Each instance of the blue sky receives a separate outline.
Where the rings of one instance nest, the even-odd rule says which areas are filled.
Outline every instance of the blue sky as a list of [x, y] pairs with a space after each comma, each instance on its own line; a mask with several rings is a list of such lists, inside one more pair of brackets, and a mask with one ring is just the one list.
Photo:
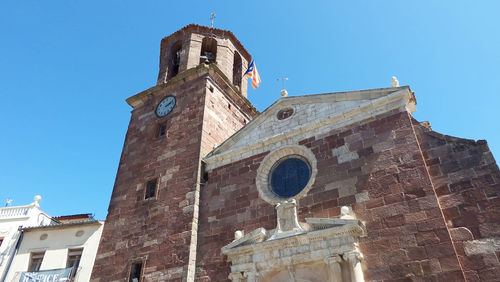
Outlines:
[[410, 85], [417, 98], [417, 112], [413, 115], [420, 121], [429, 120], [434, 130], [445, 134], [472, 139], [486, 139], [495, 157], [500, 158], [500, 137], [497, 114], [499, 105], [500, 63], [500, 2], [496, 1], [175, 1], [6, 1], [0, 2], [0, 96], [2, 103], [0, 126], [0, 206], [8, 197], [13, 199], [12, 205], [29, 204], [36, 193], [42, 195], [41, 208], [53, 216], [80, 213], [95, 213], [98, 219], [105, 218], [131, 110], [125, 102], [126, 98], [155, 85], [157, 76], [160, 39], [190, 23], [210, 25], [210, 12], [216, 12], [215, 27], [231, 30], [255, 58], [263, 82], [258, 90], [249, 89], [249, 100], [261, 111], [278, 99], [281, 84], [275, 80], [279, 77], [289, 77], [286, 87], [291, 95], [299, 95], [387, 87], [393, 75], [397, 76], [401, 85]]

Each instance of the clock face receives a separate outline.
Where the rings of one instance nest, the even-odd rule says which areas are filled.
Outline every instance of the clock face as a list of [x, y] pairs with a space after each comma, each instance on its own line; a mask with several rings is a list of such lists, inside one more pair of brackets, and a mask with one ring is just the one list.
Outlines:
[[162, 100], [158, 105], [155, 112], [158, 117], [163, 117], [170, 113], [176, 104], [176, 98], [173, 96], [168, 96]]

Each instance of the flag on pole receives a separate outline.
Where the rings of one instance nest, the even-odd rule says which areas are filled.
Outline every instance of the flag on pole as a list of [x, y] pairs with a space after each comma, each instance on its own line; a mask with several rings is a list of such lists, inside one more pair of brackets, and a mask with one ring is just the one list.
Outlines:
[[259, 87], [259, 83], [261, 83], [261, 80], [255, 63], [252, 59], [252, 61], [249, 66], [243, 77], [246, 78], [251, 78], [252, 80], [252, 85], [253, 89], [255, 89]]

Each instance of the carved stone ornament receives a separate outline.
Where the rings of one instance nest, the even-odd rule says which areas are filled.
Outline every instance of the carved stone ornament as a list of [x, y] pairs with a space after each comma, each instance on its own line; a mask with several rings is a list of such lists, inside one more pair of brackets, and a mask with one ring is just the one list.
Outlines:
[[361, 265], [362, 255], [357, 247], [358, 238], [366, 234], [366, 229], [363, 223], [355, 218], [350, 208], [343, 207], [343, 218], [306, 218], [306, 222], [298, 222], [295, 199], [277, 205], [277, 227], [272, 230], [259, 228], [235, 240], [222, 248], [222, 252], [227, 255], [228, 259], [232, 264], [229, 278], [233, 281], [309, 281], [314, 282], [331, 281], [364, 281]]

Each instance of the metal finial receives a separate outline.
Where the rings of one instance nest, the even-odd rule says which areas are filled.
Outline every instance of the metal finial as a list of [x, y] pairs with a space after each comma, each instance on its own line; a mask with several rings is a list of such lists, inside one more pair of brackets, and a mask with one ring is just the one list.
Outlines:
[[391, 85], [391, 87], [399, 87], [399, 82], [395, 76], [392, 76]]
[[216, 16], [215, 12], [212, 12], [211, 15], [211, 28], [214, 28], [214, 20], [216, 17]]
[[287, 90], [285, 88], [285, 81], [289, 80], [288, 79], [287, 77], [281, 77], [283, 78], [278, 78], [277, 81], [280, 81], [281, 79], [282, 85], [282, 91], [281, 89], [280, 93], [282, 97], [286, 97], [288, 94]]

